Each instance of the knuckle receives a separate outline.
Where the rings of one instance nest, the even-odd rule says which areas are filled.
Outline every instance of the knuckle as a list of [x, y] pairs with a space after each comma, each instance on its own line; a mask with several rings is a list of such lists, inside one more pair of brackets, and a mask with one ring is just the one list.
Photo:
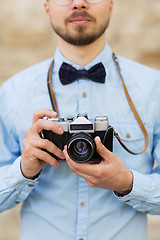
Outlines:
[[97, 186], [99, 183], [98, 179], [96, 178], [95, 177], [92, 181], [92, 184], [95, 186]]
[[28, 155], [32, 153], [32, 149], [31, 144], [30, 146], [27, 142], [24, 146], [24, 151], [26, 155]]
[[44, 121], [43, 119], [39, 119], [34, 123], [33, 130], [34, 134], [36, 132], [40, 133], [39, 132], [41, 128], [41, 131], [44, 127], [43, 128], [44, 123], [43, 125]]
[[46, 161], [49, 157], [50, 155], [44, 151], [41, 151], [41, 160], [45, 161], [46, 163]]
[[40, 126], [39, 125], [41, 126], [42, 125], [44, 120], [42, 119], [38, 119], [36, 123], [36, 125]]
[[45, 149], [48, 149], [49, 151], [48, 147], [49, 149], [50, 141], [47, 139], [43, 139], [42, 142], [41, 146], [42, 145], [41, 147]]
[[27, 139], [29, 137], [30, 133], [29, 129], [25, 134], [25, 139]]
[[36, 118], [38, 116], [39, 110], [37, 110], [33, 112], [33, 118]]
[[25, 152], [29, 152], [31, 148], [30, 144], [29, 144], [28, 140], [24, 139], [23, 142], [23, 149]]
[[25, 147], [26, 146], [28, 141], [27, 142], [26, 137], [23, 141], [23, 147]]
[[60, 155], [62, 151], [58, 148], [55, 146], [54, 150], [54, 154], [57, 156], [61, 156]]

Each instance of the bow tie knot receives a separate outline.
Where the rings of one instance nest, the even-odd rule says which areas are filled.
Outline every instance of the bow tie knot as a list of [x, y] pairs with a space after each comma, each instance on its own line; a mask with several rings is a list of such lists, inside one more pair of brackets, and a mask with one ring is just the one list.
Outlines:
[[63, 63], [60, 68], [59, 72], [59, 76], [62, 84], [64, 85], [69, 84], [73, 82], [78, 79], [89, 79], [95, 82], [103, 83], [105, 82], [105, 78], [106, 74], [105, 69], [102, 63], [101, 62], [95, 65], [91, 68], [88, 70], [84, 69], [80, 70], [75, 69], [75, 68], [68, 64], [63, 62]]

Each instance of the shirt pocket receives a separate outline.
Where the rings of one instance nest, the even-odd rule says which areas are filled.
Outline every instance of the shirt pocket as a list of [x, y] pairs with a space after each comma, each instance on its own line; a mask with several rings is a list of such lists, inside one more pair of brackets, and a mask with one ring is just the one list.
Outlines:
[[[144, 147], [145, 141], [144, 135], [139, 125], [133, 124], [127, 124], [129, 125], [123, 124], [115, 124], [114, 127], [115, 131], [118, 133], [121, 140], [126, 146], [128, 149], [134, 152], [138, 153], [142, 151]], [[118, 153], [117, 151], [125, 151], [127, 152], [120, 144], [116, 138], [114, 137], [113, 145], [113, 149]]]

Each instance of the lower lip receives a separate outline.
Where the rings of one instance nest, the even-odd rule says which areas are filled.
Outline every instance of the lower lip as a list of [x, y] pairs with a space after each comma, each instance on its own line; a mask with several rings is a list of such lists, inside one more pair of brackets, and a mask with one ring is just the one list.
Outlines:
[[91, 21], [85, 20], [81, 20], [83, 21], [74, 20], [76, 21], [71, 21], [71, 23], [78, 25], [83, 25], [89, 23]]

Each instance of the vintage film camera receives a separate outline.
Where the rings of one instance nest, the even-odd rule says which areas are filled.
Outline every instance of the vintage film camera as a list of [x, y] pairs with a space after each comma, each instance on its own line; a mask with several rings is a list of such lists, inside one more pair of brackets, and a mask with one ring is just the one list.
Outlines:
[[[47, 118], [48, 121], [52, 121], [58, 123], [64, 130], [63, 135], [57, 135], [51, 131], [43, 130], [41, 134], [42, 138], [47, 139], [51, 141], [59, 148], [63, 150], [65, 145], [67, 145], [67, 151], [70, 158], [76, 162], [80, 163], [89, 161], [96, 162], [100, 162], [102, 158], [96, 151], [96, 145], [94, 139], [98, 135], [106, 148], [112, 151], [113, 139], [113, 128], [109, 125], [107, 116], [101, 117], [96, 117], [95, 120], [89, 120], [86, 114], [82, 115], [78, 114], [76, 119], [70, 118], [65, 119], [63, 118]], [[54, 158], [59, 159], [52, 154], [51, 154]]]

